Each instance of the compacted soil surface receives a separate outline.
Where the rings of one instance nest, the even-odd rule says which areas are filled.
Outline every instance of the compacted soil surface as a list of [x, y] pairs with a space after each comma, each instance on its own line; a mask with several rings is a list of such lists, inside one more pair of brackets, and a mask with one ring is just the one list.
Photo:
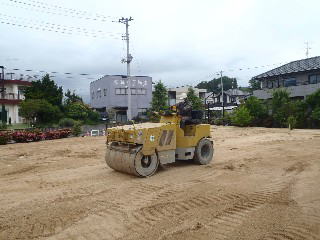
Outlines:
[[182, 162], [162, 167], [154, 176], [147, 178], [139, 178], [116, 172], [109, 168], [104, 161], [105, 147], [105, 139], [101, 137], [72, 138], [34, 143], [0, 146], [0, 239], [165, 239], [286, 239], [320, 239], [320, 130], [298, 130], [255, 128], [212, 127], [215, 152], [213, 162], [206, 166], [201, 166], [190, 163]]

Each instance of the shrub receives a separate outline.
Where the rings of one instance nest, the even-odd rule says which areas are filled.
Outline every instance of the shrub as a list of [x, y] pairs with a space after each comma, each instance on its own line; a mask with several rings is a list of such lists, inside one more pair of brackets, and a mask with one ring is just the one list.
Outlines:
[[287, 121], [288, 123], [288, 128], [291, 130], [295, 128], [297, 123], [297, 119], [293, 116], [289, 116]]
[[244, 102], [244, 105], [248, 110], [250, 114], [252, 117], [252, 125], [256, 126], [260, 126], [264, 124], [263, 123], [264, 119], [268, 116], [268, 112], [265, 104], [263, 104], [261, 100], [260, 101], [257, 97], [251, 96]]
[[8, 128], [8, 125], [5, 123], [0, 123], [0, 130], [4, 130]]
[[61, 129], [63, 130], [59, 130], [60, 134], [60, 138], [66, 138], [70, 136], [71, 132], [71, 130], [69, 129]]
[[290, 94], [284, 89], [278, 89], [273, 92], [272, 97], [271, 103], [272, 107], [272, 114], [274, 121], [274, 125], [277, 127], [286, 127], [288, 118], [290, 114]]
[[239, 126], [242, 127], [249, 126], [252, 120], [252, 116], [251, 116], [249, 111], [245, 106], [241, 106], [234, 110], [234, 111], [231, 117], [231, 121], [233, 125]]
[[45, 139], [45, 135], [42, 132], [38, 131], [16, 131], [11, 134], [12, 141], [13, 140], [18, 143], [21, 143], [30, 142], [43, 140]]
[[38, 130], [30, 131], [17, 131], [13, 132], [10, 136], [12, 140], [13, 140], [17, 143], [22, 143], [38, 141], [45, 140], [50, 140], [64, 138], [68, 137], [71, 133], [71, 129], [62, 129], [60, 130], [56, 130], [43, 132]]
[[92, 121], [91, 122], [95, 123], [99, 122], [100, 118], [100, 116], [99, 112], [94, 111], [90, 109], [88, 111], [88, 120]]
[[64, 118], [59, 121], [59, 126], [62, 127], [72, 128], [74, 126], [75, 122], [72, 118]]
[[90, 110], [87, 105], [84, 104], [80, 102], [74, 102], [76, 103], [72, 103], [66, 106], [66, 115], [70, 118], [77, 120], [86, 120], [88, 117], [88, 111]]
[[10, 139], [10, 134], [9, 136], [8, 132], [0, 132], [0, 145], [6, 145]]
[[223, 125], [223, 119], [221, 118], [216, 118], [213, 120], [213, 124], [216, 125]]
[[80, 135], [82, 130], [81, 129], [81, 123], [80, 122], [76, 122], [72, 129], [72, 134], [75, 136], [79, 136]]
[[50, 140], [64, 138], [68, 137], [71, 133], [71, 130], [69, 129], [60, 129], [62, 130], [58, 130], [48, 131], [44, 133], [45, 137], [45, 140]]

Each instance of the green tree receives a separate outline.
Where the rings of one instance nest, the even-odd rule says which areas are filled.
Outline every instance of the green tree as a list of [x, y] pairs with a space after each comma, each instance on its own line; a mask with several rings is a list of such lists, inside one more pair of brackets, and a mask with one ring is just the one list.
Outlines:
[[195, 91], [191, 86], [188, 90], [186, 100], [187, 102], [191, 103], [192, 109], [193, 110], [203, 110], [204, 108], [204, 104], [202, 100], [195, 94]]
[[261, 89], [260, 88], [260, 81], [253, 78], [249, 80], [249, 84], [251, 92], [252, 91]]
[[81, 127], [81, 123], [79, 122], [75, 122], [75, 123], [72, 129], [72, 133], [74, 136], [78, 136], [80, 135], [82, 131]]
[[317, 91], [312, 94], [308, 96], [307, 95], [306, 102], [306, 103], [310, 109], [314, 109], [318, 107], [320, 107], [320, 89], [317, 90]]
[[152, 102], [151, 105], [152, 111], [159, 112], [159, 111], [168, 109], [168, 94], [167, 89], [164, 84], [160, 81], [155, 85], [152, 98]]
[[273, 92], [271, 106], [272, 104], [272, 113], [274, 121], [275, 126], [278, 127], [286, 127], [288, 118], [289, 117], [292, 105], [290, 103], [290, 99], [289, 94], [286, 90], [282, 89], [278, 89]]
[[264, 119], [268, 116], [268, 112], [265, 104], [263, 104], [261, 100], [254, 96], [250, 96], [245, 102], [244, 105], [248, 110], [250, 114], [252, 117], [252, 121], [253, 125], [260, 126], [263, 124]]
[[83, 103], [83, 99], [78, 95], [74, 92], [76, 91], [71, 92], [71, 91], [69, 88], [65, 94], [65, 98], [64, 103], [66, 105], [68, 105], [72, 103], [76, 103], [78, 102]]
[[[203, 81], [199, 83], [195, 88], [206, 89], [209, 91], [207, 92], [212, 92], [217, 93], [221, 92], [221, 78], [216, 78], [209, 81]], [[234, 88], [236, 88], [238, 87], [237, 80], [236, 78], [230, 78], [224, 75], [222, 79], [224, 87], [224, 91]]]
[[55, 106], [43, 99], [31, 99], [23, 101], [20, 105], [20, 109], [19, 112], [22, 117], [24, 117], [28, 120], [35, 121], [35, 123], [39, 124], [43, 124], [52, 123], [58, 120], [62, 117], [62, 114], [58, 106]]
[[41, 80], [33, 81], [31, 86], [26, 89], [25, 92], [25, 96], [26, 100], [35, 99], [41, 99], [45, 100], [52, 105], [62, 107], [63, 91], [62, 87], [58, 87], [54, 80], [51, 80], [49, 75], [47, 73]]
[[317, 90], [317, 91], [307, 97], [305, 101], [305, 117], [307, 124], [304, 124], [308, 127], [315, 128], [319, 128], [320, 126], [320, 89]]
[[234, 110], [231, 116], [231, 120], [232, 124], [238, 126], [242, 127], [249, 126], [253, 118], [250, 114], [249, 110], [243, 105]]
[[73, 119], [78, 120], [85, 120], [88, 118], [89, 114], [89, 109], [85, 104], [78, 102], [74, 102], [76, 103], [72, 103], [66, 106], [65, 110], [66, 112], [66, 116]]
[[98, 112], [94, 111], [91, 109], [89, 109], [88, 112], [88, 119], [90, 122], [91, 123], [97, 123], [100, 119], [100, 114]]
[[76, 102], [65, 105], [65, 113], [66, 117], [76, 120], [81, 121], [88, 124], [96, 124], [98, 121], [99, 123], [100, 116], [101, 115], [97, 112], [93, 110], [87, 105], [82, 102]]

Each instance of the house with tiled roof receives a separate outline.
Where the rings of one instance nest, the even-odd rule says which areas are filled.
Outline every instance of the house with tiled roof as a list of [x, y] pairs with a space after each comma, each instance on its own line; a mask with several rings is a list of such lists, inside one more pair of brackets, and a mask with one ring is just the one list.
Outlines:
[[294, 61], [261, 74], [257, 75], [252, 79], [260, 81], [261, 89], [253, 91], [253, 95], [261, 99], [268, 99], [272, 98], [272, 94], [275, 89], [282, 88], [286, 89], [289, 93], [291, 98], [303, 99], [307, 96], [313, 93], [320, 88], [320, 56], [310, 58]]
[[210, 110], [217, 111], [221, 111], [221, 110], [223, 106], [226, 111], [231, 111], [239, 106], [243, 100], [244, 100], [251, 95], [247, 92], [240, 89], [230, 89], [223, 92], [223, 100], [222, 98], [222, 94], [221, 92], [217, 94], [210, 93], [206, 93], [206, 101], [205, 103], [209, 106]]
[[[19, 113], [19, 104], [25, 99], [24, 94], [26, 87], [31, 86], [31, 82], [30, 81], [14, 79], [5, 79], [0, 76], [0, 116], [2, 116], [2, 111], [4, 111], [3, 119], [5, 123], [15, 124], [24, 123], [25, 119], [20, 116]], [[0, 118], [0, 124], [1, 122], [2, 118], [1, 120]]]

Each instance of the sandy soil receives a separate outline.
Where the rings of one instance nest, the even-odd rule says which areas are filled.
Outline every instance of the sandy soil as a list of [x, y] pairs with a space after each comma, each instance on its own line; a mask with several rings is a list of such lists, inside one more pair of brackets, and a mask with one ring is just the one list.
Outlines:
[[104, 161], [104, 138], [76, 138], [35, 143], [0, 146], [0, 239], [184, 239], [320, 239], [320, 131], [312, 130], [295, 130], [254, 128], [212, 127], [215, 144], [214, 162], [207, 166], [200, 166], [184, 163], [179, 163], [164, 167], [153, 177], [142, 179], [118, 173], [107, 167]]

